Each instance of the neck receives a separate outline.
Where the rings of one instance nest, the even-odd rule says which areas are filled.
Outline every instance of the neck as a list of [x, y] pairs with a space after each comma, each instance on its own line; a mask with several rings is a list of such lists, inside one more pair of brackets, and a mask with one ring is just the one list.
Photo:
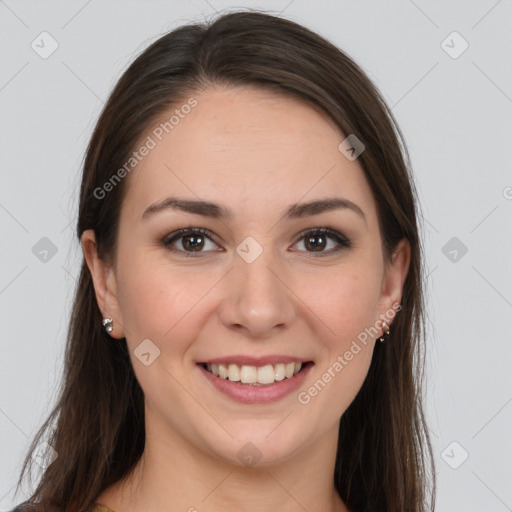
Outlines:
[[273, 510], [292, 512], [303, 510], [310, 512], [349, 512], [334, 488], [334, 469], [338, 435], [338, 422], [325, 436], [279, 462], [249, 467], [223, 460], [213, 453], [208, 453], [167, 429], [156, 428], [155, 421], [148, 422], [146, 417], [146, 443], [143, 455], [133, 470], [124, 480], [105, 490], [96, 500], [117, 512], [133, 512], [144, 510], [155, 512], [237, 511], [250, 512], [266, 512]]

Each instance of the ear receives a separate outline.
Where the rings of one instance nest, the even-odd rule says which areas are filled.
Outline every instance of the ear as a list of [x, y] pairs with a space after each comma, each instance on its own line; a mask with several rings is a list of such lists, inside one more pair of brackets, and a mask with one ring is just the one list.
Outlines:
[[[407, 239], [403, 238], [398, 244], [392, 256], [392, 261], [385, 268], [384, 275], [382, 280], [381, 293], [379, 305], [381, 318], [390, 310], [396, 313], [397, 306], [401, 303], [403, 287], [409, 269], [410, 261], [410, 245]], [[389, 317], [389, 314], [385, 316]]]
[[100, 310], [104, 318], [111, 318], [113, 322], [113, 331], [109, 333], [112, 338], [124, 338], [123, 320], [117, 295], [117, 288], [114, 270], [99, 258], [96, 243], [94, 230], [90, 229], [84, 231], [81, 238], [81, 243], [84, 257], [92, 277], [94, 286], [96, 299]]

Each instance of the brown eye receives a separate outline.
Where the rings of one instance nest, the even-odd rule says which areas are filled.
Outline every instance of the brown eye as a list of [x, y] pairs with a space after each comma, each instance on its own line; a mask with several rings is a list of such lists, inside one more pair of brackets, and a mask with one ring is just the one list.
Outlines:
[[[215, 248], [218, 247], [213, 241], [211, 232], [202, 228], [195, 228], [191, 229], [182, 229], [168, 235], [161, 241], [162, 245], [172, 252], [181, 254], [185, 256], [189, 257], [196, 253], [200, 254], [204, 252], [219, 251]], [[214, 247], [208, 248], [208, 242]]]
[[[316, 255], [321, 256], [331, 254], [345, 248], [351, 248], [351, 242], [344, 236], [342, 234], [328, 228], [317, 228], [303, 232], [300, 239], [306, 248], [306, 252], [317, 253]], [[325, 249], [329, 247], [329, 251]]]
[[183, 249], [188, 250], [199, 251], [204, 247], [205, 239], [204, 235], [200, 234], [199, 235], [195, 234], [186, 235], [181, 237]]
[[304, 243], [306, 248], [311, 248], [314, 252], [321, 251], [326, 248], [327, 242], [327, 237], [323, 234], [313, 234], [308, 236], [304, 238]]

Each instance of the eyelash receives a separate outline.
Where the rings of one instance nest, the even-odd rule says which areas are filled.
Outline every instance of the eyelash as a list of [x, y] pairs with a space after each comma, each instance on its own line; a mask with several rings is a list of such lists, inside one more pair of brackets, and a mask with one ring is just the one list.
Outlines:
[[[352, 247], [352, 242], [343, 235], [335, 230], [328, 228], [310, 228], [300, 233], [296, 243], [309, 235], [324, 235], [334, 240], [339, 244], [337, 248], [327, 251], [323, 251], [316, 253], [313, 251], [300, 251], [309, 253], [314, 257], [324, 257], [338, 252], [343, 249]], [[200, 255], [203, 251], [185, 251], [172, 248], [170, 244], [188, 235], [204, 235], [214, 242], [212, 232], [203, 228], [184, 228], [176, 231], [166, 236], [161, 240], [161, 244], [171, 252], [193, 258], [200, 257], [195, 254]]]

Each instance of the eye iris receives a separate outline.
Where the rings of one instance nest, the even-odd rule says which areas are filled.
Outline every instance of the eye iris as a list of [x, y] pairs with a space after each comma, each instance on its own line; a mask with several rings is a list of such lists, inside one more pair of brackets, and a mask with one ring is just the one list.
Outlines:
[[[307, 248], [308, 244], [312, 244], [313, 248], [313, 251], [317, 252], [323, 250], [325, 247], [325, 236], [321, 234], [318, 234], [314, 235], [310, 235], [307, 239], [306, 237], [305, 244]], [[319, 244], [315, 243], [316, 242], [314, 241], [320, 239], [323, 241]]]
[[[184, 248], [187, 249], [191, 249], [194, 251], [198, 249], [202, 249], [204, 245], [204, 239], [203, 235], [191, 234], [183, 237], [183, 241], [182, 243]], [[191, 243], [188, 241], [192, 241]]]

